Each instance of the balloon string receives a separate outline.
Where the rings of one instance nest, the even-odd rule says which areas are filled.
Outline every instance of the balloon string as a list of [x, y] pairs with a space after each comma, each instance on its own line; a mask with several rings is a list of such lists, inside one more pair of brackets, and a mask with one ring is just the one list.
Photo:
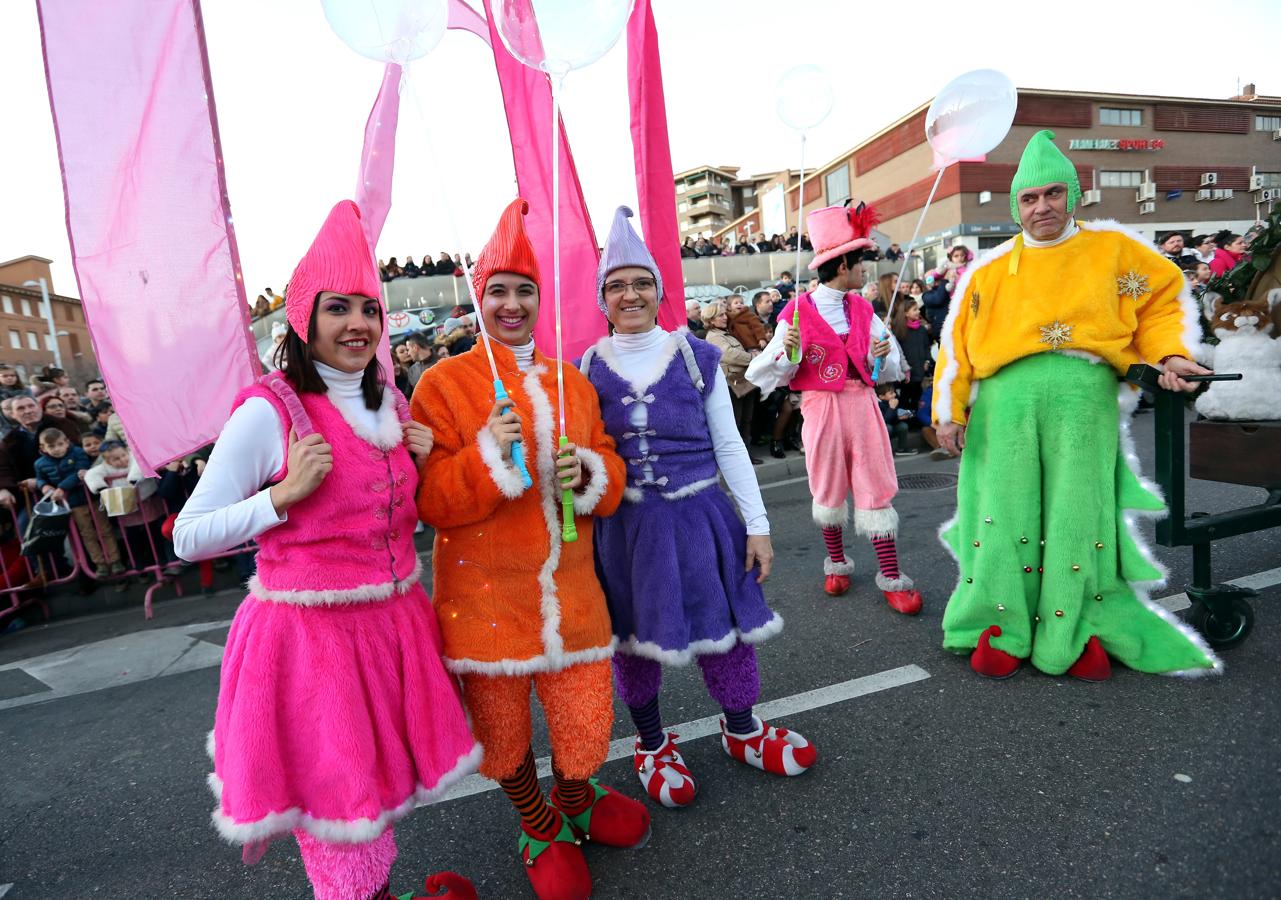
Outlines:
[[[438, 184], [439, 196], [446, 215], [450, 236], [464, 271], [464, 279], [473, 308], [478, 327], [494, 381], [500, 380], [484, 319], [473, 282], [471, 267], [467, 261], [467, 255], [461, 248], [461, 241], [449, 190], [444, 182], [448, 179], [428, 179]], [[443, 171], [440, 165], [430, 127], [414, 83], [405, 68], [402, 74], [401, 84], [402, 92], [407, 89], [419, 118], [425, 137], [432, 171]]]
[[800, 133], [800, 180], [798, 188], [797, 230], [796, 257], [794, 280], [798, 294], [801, 277], [801, 257], [802, 253], [801, 238], [802, 230], [800, 226], [803, 222], [804, 215], [805, 157], [806, 140], [807, 134], [803, 129]]
[[[888, 322], [893, 311], [894, 302], [899, 292], [899, 288], [911, 258], [911, 253], [915, 247], [926, 215], [943, 177], [946, 167], [942, 165], [939, 169], [938, 173], [920, 214], [915, 229], [903, 255], [903, 260], [894, 291], [887, 304], [885, 319]], [[877, 366], [879, 370], [879, 359]]]
[[559, 96], [563, 83], [563, 75], [555, 74], [550, 76], [552, 107], [552, 213], [553, 235], [553, 279], [556, 357], [560, 436], [566, 436], [566, 421], [563, 362], [560, 259], [559, 202], [560, 185], [559, 170]]

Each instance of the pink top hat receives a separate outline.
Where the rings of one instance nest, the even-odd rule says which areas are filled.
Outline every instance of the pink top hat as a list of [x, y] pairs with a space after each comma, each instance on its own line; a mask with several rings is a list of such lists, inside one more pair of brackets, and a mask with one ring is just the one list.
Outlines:
[[811, 212], [806, 219], [809, 236], [816, 252], [808, 268], [815, 272], [822, 263], [851, 251], [875, 246], [869, 235], [873, 227], [881, 221], [875, 209], [860, 202], [857, 207], [833, 206]]

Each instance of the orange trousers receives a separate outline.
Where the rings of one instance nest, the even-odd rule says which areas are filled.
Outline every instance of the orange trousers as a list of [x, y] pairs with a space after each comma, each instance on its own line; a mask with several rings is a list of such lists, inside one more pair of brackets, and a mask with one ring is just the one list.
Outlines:
[[513, 776], [523, 761], [530, 746], [532, 737], [530, 689], [532, 684], [543, 707], [551, 746], [554, 769], [567, 779], [585, 779], [595, 774], [607, 757], [613, 723], [612, 674], [609, 659], [574, 665], [560, 671], [517, 675], [462, 674], [463, 702], [470, 716], [473, 734], [485, 752], [478, 771], [490, 779], [499, 780]]

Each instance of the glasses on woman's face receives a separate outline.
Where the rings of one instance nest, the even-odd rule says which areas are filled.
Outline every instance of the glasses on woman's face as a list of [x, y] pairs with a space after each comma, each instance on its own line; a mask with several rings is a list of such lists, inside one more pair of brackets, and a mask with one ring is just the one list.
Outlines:
[[647, 277], [641, 277], [628, 282], [622, 281], [611, 281], [606, 283], [603, 289], [606, 297], [619, 298], [624, 296], [628, 288], [632, 288], [638, 296], [647, 294], [656, 290], [657, 284], [655, 279]]
[[45, 408], [45, 412], [51, 414], [58, 414], [65, 411], [65, 406], [61, 403], [48, 403]]

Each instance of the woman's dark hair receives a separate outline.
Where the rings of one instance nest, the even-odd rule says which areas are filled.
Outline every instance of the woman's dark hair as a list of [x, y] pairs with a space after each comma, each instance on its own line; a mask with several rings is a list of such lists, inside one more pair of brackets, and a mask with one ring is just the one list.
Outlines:
[[1226, 249], [1226, 247], [1237, 239], [1242, 236], [1227, 229], [1224, 229], [1214, 235], [1214, 241], [1218, 247]]
[[825, 261], [818, 268], [816, 273], [820, 284], [825, 284], [836, 278], [839, 269], [843, 262], [850, 268], [861, 260], [861, 251], [850, 251]]
[[[300, 393], [327, 393], [327, 385], [316, 369], [310, 343], [303, 341], [290, 323], [285, 336], [273, 354], [273, 361], [293, 387]], [[361, 383], [362, 396], [367, 409], [378, 410], [382, 404], [384, 386], [388, 380], [376, 355], [365, 368]], [[314, 301], [308, 325], [309, 334], [315, 334], [319, 303]]]
[[65, 401], [55, 393], [48, 393], [40, 401], [39, 400], [42, 412], [46, 412], [49, 404], [55, 402], [62, 404], [65, 410], [67, 405]]
[[44, 367], [42, 374], [43, 379], [47, 381], [52, 381], [53, 379], [66, 376], [66, 372], [62, 369], [51, 365]]

